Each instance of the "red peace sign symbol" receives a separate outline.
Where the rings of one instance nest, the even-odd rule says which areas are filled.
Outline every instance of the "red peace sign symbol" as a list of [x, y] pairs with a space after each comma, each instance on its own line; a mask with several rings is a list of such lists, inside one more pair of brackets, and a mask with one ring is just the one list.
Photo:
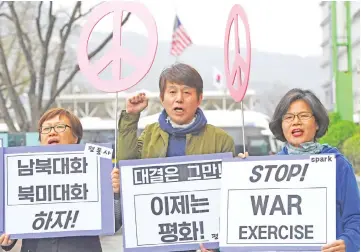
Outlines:
[[[251, 44], [249, 26], [247, 18], [245, 12], [240, 5], [234, 5], [231, 10], [228, 18], [225, 36], [224, 50], [225, 74], [227, 86], [233, 99], [237, 102], [239, 102], [243, 99], [247, 89], [249, 80], [251, 59]], [[246, 61], [240, 55], [240, 49], [238, 29], [238, 15], [244, 23], [246, 34]], [[230, 71], [229, 62], [229, 43], [230, 31], [233, 23], [233, 21], [235, 25], [234, 29], [235, 33], [235, 61], [233, 62], [232, 71]], [[244, 78], [243, 83], [241, 76], [241, 69], [244, 73]], [[235, 80], [238, 87], [238, 90], [234, 88]]]
[[[154, 18], [143, 4], [134, 2], [127, 2], [113, 1], [101, 4], [93, 10], [81, 33], [77, 57], [80, 70], [93, 85], [99, 90], [107, 92], [118, 92], [126, 90], [132, 87], [142, 80], [149, 71], [154, 61], [158, 43], [157, 30], [156, 24]], [[121, 23], [124, 10], [136, 15], [142, 20], [148, 31], [148, 49], [145, 57], [139, 58], [130, 52], [121, 47]], [[88, 56], [88, 40], [93, 29], [100, 20], [111, 12], [114, 12], [113, 25], [113, 30], [112, 49], [105, 54], [99, 61], [92, 65], [90, 64]], [[132, 74], [124, 78], [121, 78], [121, 59], [135, 67], [136, 69]], [[112, 79], [109, 81], [101, 80], [98, 75], [112, 62]]]

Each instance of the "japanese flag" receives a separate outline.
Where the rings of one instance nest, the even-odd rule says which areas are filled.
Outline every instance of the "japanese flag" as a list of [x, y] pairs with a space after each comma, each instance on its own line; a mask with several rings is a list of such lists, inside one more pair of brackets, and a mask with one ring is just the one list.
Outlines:
[[224, 89], [224, 78], [221, 72], [215, 67], [213, 67], [213, 85], [219, 89]]

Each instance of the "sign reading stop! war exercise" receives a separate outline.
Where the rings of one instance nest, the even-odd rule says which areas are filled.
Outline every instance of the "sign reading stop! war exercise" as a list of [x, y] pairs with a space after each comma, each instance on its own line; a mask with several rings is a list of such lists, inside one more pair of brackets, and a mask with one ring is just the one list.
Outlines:
[[221, 196], [220, 229], [220, 245], [222, 251], [248, 251], [252, 250], [263, 251], [291, 251], [296, 249], [304, 251], [316, 250], [321, 251], [322, 246], [334, 240], [336, 236], [336, 228], [335, 224], [336, 214], [336, 160], [334, 155], [292, 156], [281, 156], [252, 157], [244, 159], [223, 160]]

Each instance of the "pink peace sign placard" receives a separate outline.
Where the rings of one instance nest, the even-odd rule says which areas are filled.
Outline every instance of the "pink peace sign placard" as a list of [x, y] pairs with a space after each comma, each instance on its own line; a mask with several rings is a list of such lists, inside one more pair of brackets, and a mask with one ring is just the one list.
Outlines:
[[[152, 15], [143, 4], [135, 2], [112, 1], [103, 3], [94, 9], [91, 13], [81, 33], [77, 57], [80, 70], [91, 83], [99, 90], [107, 92], [118, 92], [126, 90], [132, 87], [142, 80], [149, 71], [154, 61], [158, 43], [157, 29], [155, 21]], [[140, 18], [143, 22], [148, 32], [148, 42], [146, 55], [142, 58], [138, 57], [121, 47], [121, 26], [123, 11], [127, 11]], [[105, 16], [113, 11], [113, 30], [112, 47], [101, 59], [93, 64], [90, 63], [88, 56], [88, 43], [91, 33], [98, 22]], [[124, 78], [121, 78], [121, 62], [125, 62], [133, 66], [135, 70], [132, 74]], [[101, 80], [98, 75], [112, 63], [112, 80]]]
[[[228, 88], [233, 99], [237, 102], [242, 101], [245, 95], [248, 85], [250, 72], [251, 56], [251, 45], [249, 25], [247, 17], [243, 8], [239, 5], [234, 5], [231, 10], [228, 18], [225, 36], [224, 49], [224, 55], [225, 75]], [[246, 41], [246, 59], [243, 59], [240, 55], [240, 50], [238, 26], [238, 18], [239, 16], [244, 25], [246, 34], [245, 33]], [[231, 29], [233, 23], [234, 23], [235, 41], [235, 59], [232, 65], [232, 68], [230, 68], [229, 57], [229, 41]], [[241, 76], [242, 72], [244, 73], [244, 77], [243, 82]], [[237, 84], [238, 90], [233, 86]]]

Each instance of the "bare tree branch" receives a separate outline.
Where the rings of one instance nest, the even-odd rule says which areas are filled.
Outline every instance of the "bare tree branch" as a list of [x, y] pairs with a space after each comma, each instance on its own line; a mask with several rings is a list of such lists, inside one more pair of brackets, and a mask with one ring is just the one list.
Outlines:
[[92, 12], [92, 10], [98, 5], [94, 6], [87, 11], [88, 12], [82, 13], [81, 10], [81, 5], [79, 8], [79, 15], [76, 17], [74, 21], [76, 21]]
[[22, 77], [22, 73], [26, 67], [26, 65], [25, 64], [21, 64], [23, 57], [22, 53], [19, 50], [16, 54], [16, 58], [13, 65], [12, 70], [13, 68], [12, 74], [12, 78], [13, 82], [17, 82], [18, 78]]
[[[12, 84], [10, 73], [6, 59], [3, 46], [1, 40], [0, 41], [0, 65], [2, 68], [2, 81], [5, 82], [6, 86], [7, 86], [10, 100], [15, 112], [15, 115], [19, 124], [26, 128], [28, 123], [25, 110], [21, 103], [18, 95], [13, 85]], [[1, 95], [0, 99], [4, 97]], [[6, 106], [6, 100], [4, 98], [5, 103]], [[0, 100], [0, 104], [2, 101]]]
[[[73, 70], [70, 75], [66, 78], [62, 84], [56, 92], [49, 97], [51, 97], [44, 108], [42, 113], [49, 109], [56, 98], [65, 88], [72, 80], [77, 73], [80, 69], [78, 64], [76, 65], [75, 65]], [[90, 59], [92, 58], [103, 49], [112, 38], [114, 33], [110, 33], [107, 38], [105, 38], [103, 42], [92, 52], [88, 55], [89, 60]], [[123, 26], [128, 20], [131, 14], [129, 11], [124, 19], [121, 24]]]
[[[0, 7], [6, 6], [6, 10], [2, 11], [5, 15], [0, 16], [1, 22], [1, 26], [6, 28], [7, 35], [2, 37], [0, 41], [0, 109], [7, 122], [6, 123], [11, 131], [21, 130], [26, 132], [31, 126], [34, 130], [36, 126], [35, 122], [39, 119], [41, 113], [47, 110], [54, 102], [56, 98], [74, 78], [79, 70], [79, 65], [73, 63], [74, 59], [68, 64], [66, 60], [72, 58], [72, 54], [66, 55], [66, 48], [71, 35], [78, 20], [91, 12], [93, 8], [84, 13], [82, 11], [82, 3], [79, 1], [74, 3], [72, 11], [68, 14], [66, 23], [58, 28], [55, 23], [57, 14], [53, 14], [53, 7], [51, 1], [46, 9], [43, 2], [32, 3], [28, 5], [16, 2], [4, 1], [0, 1]], [[99, 53], [109, 42], [112, 38], [114, 34], [109, 34], [95, 49], [88, 54], [88, 58], [91, 59]], [[25, 105], [20, 101], [20, 95], [23, 94], [25, 89], [27, 89], [31, 114], [28, 119], [25, 109]], [[43, 102], [44, 91], [47, 80], [50, 80], [50, 100]], [[60, 43], [55, 45], [51, 44], [56, 29], [60, 36]], [[122, 22], [122, 26], [127, 22], [131, 14], [129, 12]], [[60, 83], [60, 75], [64, 73], [64, 80]], [[64, 72], [64, 67], [70, 65], [69, 71]], [[15, 118], [10, 118], [13, 110], [15, 113]], [[50, 59], [52, 61], [51, 68], [49, 63]], [[5, 106], [11, 102], [11, 106]], [[46, 15], [44, 9], [48, 10]], [[42, 23], [46, 19], [46, 24]]]
[[40, 23], [41, 16], [41, 12], [43, 1], [41, 1], [38, 6], [38, 12], [36, 20], [36, 24], [38, 36], [41, 43], [41, 44], [45, 44], [44, 43], [42, 36], [41, 28]]
[[[7, 43], [7, 47], [6, 48], [4, 44], [4, 48], [6, 55], [6, 57], [10, 57], [14, 54], [13, 49], [15, 48], [16, 52], [14, 53], [18, 54], [22, 52], [18, 50], [19, 49], [15, 47], [17, 38], [16, 36], [12, 35], [9, 37], [11, 38], [11, 42], [9, 43]], [[26, 7], [25, 10], [21, 11], [20, 16], [23, 17], [27, 17], [27, 13], [28, 9]], [[15, 24], [14, 23], [11, 19], [11, 24]], [[27, 22], [24, 20], [22, 20], [22, 22]], [[12, 30], [13, 30], [12, 27], [9, 29]], [[28, 38], [27, 40], [29, 40]]]
[[0, 17], [4, 17], [13, 22], [13, 20], [8, 14], [4, 13], [0, 13]]
[[[0, 85], [0, 92], [4, 91], [8, 89], [8, 87], [4, 85]], [[24, 82], [20, 83], [17, 83], [11, 86], [15, 87], [13, 88], [20, 86], [22, 86], [26, 83]]]
[[[46, 72], [46, 66], [48, 58], [49, 49], [49, 45], [50, 41], [53, 31], [56, 19], [56, 18], [52, 13], [52, 2], [50, 2], [49, 12], [48, 15], [49, 21], [49, 25], [46, 33], [45, 40], [42, 40], [42, 50], [41, 61], [39, 73], [40, 80], [39, 78], [38, 94], [38, 98], [37, 102], [38, 110], [41, 110], [42, 106], [43, 95], [45, 82]], [[37, 18], [40, 19], [40, 16]]]
[[[27, 69], [26, 62], [24, 62], [24, 56], [22, 52], [23, 51], [17, 50], [13, 52], [12, 53], [13, 47], [12, 45], [11, 48], [6, 50], [8, 51], [8, 57], [12, 57], [15, 53], [16, 57], [16, 58], [12, 67], [11, 66], [12, 71], [11, 75], [13, 83], [17, 83], [19, 82], [18, 80], [22, 78], [24, 78], [24, 71]], [[35, 47], [33, 52], [37, 55], [38, 55], [38, 50], [41, 46], [41, 44], [39, 43], [33, 43], [31, 44]], [[27, 78], [25, 84], [25, 81], [21, 81], [24, 82], [24, 89], [26, 83], [28, 87], [31, 79]], [[16, 40], [16, 36], [14, 36], [15, 38]]]
[[5, 122], [6, 121], [8, 128], [9, 131], [12, 132], [16, 132], [17, 130], [14, 124], [7, 107], [6, 106], [6, 100], [3, 95], [1, 91], [0, 92], [0, 108], [1, 112], [4, 117]]
[[27, 62], [29, 73], [31, 77], [31, 81], [29, 90], [29, 94], [35, 94], [36, 78], [36, 74], [32, 56], [32, 52], [26, 47], [24, 40], [23, 32], [20, 23], [19, 19], [14, 7], [14, 3], [12, 2], [8, 2], [9, 7], [13, 17], [15, 24], [18, 41], [23, 52], [25, 56]]
[[[89, 14], [97, 5], [96, 5], [91, 8], [86, 12], [82, 14], [81, 7], [82, 6], [80, 3], [78, 10], [77, 8], [78, 14], [75, 18], [74, 16], [73, 23], [74, 23], [81, 18]], [[65, 24], [60, 30], [60, 37], [62, 38], [64, 35], [64, 30], [69, 28], [69, 22]]]
[[24, 41], [25, 43], [26, 41], [27, 47], [27, 49], [31, 52], [30, 56], [31, 54], [31, 58], [32, 56], [32, 44], [29, 37], [27, 33], [23, 33]]
[[[73, 10], [68, 22], [62, 27], [60, 31], [60, 35], [61, 41], [59, 49], [55, 62], [54, 72], [55, 72], [53, 79], [51, 83], [51, 87], [50, 96], [54, 96], [53, 95], [56, 91], [60, 73], [60, 68], [62, 64], [65, 54], [65, 46], [67, 41], [73, 24], [76, 16], [76, 14], [81, 5], [81, 1], [78, 1]], [[64, 29], [66, 28], [65, 35], [64, 33]]]
[[[7, 51], [6, 57], [10, 57], [10, 54], [11, 56], [13, 52], [11, 51], [13, 50], [16, 43], [15, 44], [16, 40], [16, 36], [13, 36], [11, 39], [10, 43], [8, 43], [8, 48], [6, 48], [6, 53]], [[5, 48], [4, 49], [5, 51]]]
[[[59, 33], [61, 40], [61, 42], [66, 42], [71, 30], [71, 26], [73, 25], [76, 20], [77, 17], [76, 16], [77, 12], [79, 11], [81, 6], [81, 2], [79, 1], [77, 1], [77, 3], [74, 7], [71, 15], [68, 22], [64, 24], [64, 26], [60, 29], [60, 33]], [[66, 30], [65, 34], [64, 35], [65, 28]]]
[[[28, 78], [19, 82], [20, 81], [12, 81], [13, 84], [11, 85], [14, 87], [19, 87], [26, 86], [30, 81], [30, 79]], [[0, 82], [0, 91], [3, 91], [7, 89], [7, 87], [4, 83]], [[63, 67], [62, 66], [61, 71], [65, 71], [70, 70], [71, 67], [67, 66], [69, 67]], [[46, 73], [45, 77], [49, 77], [53, 75], [55, 73], [51, 72], [50, 73]], [[23, 66], [23, 68], [19, 70], [16, 71], [21, 72], [25, 66]], [[0, 80], [2, 79], [1, 76], [2, 76], [0, 71]]]

